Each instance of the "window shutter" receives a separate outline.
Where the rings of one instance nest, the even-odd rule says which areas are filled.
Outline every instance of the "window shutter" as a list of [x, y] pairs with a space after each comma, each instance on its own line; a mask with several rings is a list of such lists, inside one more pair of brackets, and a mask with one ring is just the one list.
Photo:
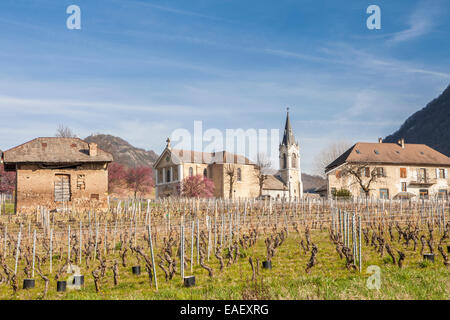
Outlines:
[[436, 178], [439, 178], [439, 168], [434, 169], [436, 170]]
[[444, 171], [444, 176], [445, 174], [444, 178], [448, 178], [448, 170], [447, 167]]
[[366, 177], [370, 177], [370, 168], [365, 168], [365, 175]]

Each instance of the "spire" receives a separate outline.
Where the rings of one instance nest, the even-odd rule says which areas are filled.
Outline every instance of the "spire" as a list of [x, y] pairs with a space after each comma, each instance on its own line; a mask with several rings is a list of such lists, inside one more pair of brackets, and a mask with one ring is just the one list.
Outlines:
[[293, 144], [295, 143], [295, 139], [291, 125], [289, 117], [289, 108], [287, 108], [287, 114], [286, 121], [283, 138], [282, 143], [282, 145], [288, 146]]

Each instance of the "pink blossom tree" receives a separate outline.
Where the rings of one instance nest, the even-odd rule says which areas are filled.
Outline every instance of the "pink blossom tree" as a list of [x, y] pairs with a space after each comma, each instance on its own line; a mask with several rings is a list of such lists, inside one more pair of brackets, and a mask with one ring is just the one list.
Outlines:
[[114, 191], [114, 190], [123, 185], [124, 185], [127, 172], [124, 166], [118, 163], [114, 162], [112, 162], [108, 167], [108, 188], [110, 192]]
[[201, 175], [187, 177], [182, 181], [181, 195], [185, 197], [193, 197], [206, 198], [213, 197], [215, 187], [213, 181]]
[[14, 172], [6, 172], [4, 169], [4, 165], [0, 163], [0, 193], [8, 193], [12, 194], [13, 193], [15, 189], [16, 177], [16, 173]]
[[154, 185], [153, 178], [152, 168], [143, 166], [142, 167], [130, 168], [126, 171], [125, 180], [127, 187], [133, 191], [135, 199], [138, 193], [150, 193]]

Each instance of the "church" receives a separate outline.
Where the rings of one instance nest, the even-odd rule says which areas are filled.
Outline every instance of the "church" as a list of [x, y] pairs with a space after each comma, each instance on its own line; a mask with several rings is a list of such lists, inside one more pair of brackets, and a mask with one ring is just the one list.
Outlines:
[[258, 165], [242, 155], [237, 155], [226, 151], [216, 152], [204, 152], [176, 149], [172, 148], [168, 138], [166, 147], [154, 164], [156, 197], [180, 196], [180, 190], [183, 179], [190, 176], [201, 175], [212, 180], [215, 186], [214, 197], [219, 198], [248, 198], [269, 197], [273, 199], [287, 199], [294, 200], [303, 197], [303, 187], [301, 179], [300, 154], [299, 143], [295, 139], [288, 113], [287, 113], [283, 137], [279, 147], [279, 169], [277, 173], [266, 175], [261, 191], [258, 177], [260, 173]]

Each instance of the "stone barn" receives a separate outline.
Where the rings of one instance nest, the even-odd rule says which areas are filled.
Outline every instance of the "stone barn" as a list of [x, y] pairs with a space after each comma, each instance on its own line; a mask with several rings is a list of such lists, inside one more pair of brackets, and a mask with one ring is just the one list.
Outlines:
[[43, 206], [51, 210], [59, 210], [64, 207], [82, 209], [80, 210], [94, 208], [102, 210], [107, 209], [108, 183], [108, 164], [113, 161], [112, 155], [101, 150], [93, 143], [89, 144], [79, 138], [38, 138], [3, 152], [2, 159], [6, 171], [16, 171], [16, 183], [15, 212], [28, 213], [36, 212], [37, 206]]

